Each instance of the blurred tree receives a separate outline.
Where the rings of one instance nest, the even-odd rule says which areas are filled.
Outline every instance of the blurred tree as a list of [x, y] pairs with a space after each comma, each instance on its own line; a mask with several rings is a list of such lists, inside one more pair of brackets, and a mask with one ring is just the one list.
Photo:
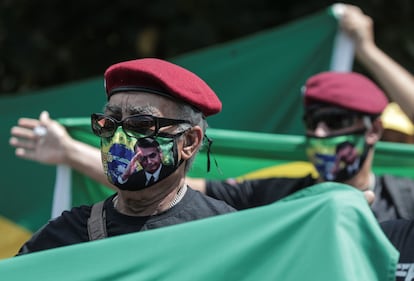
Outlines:
[[[100, 1], [96, 0], [80, 1], [62, 1], [44, 0], [40, 1], [20, 0], [0, 0], [0, 94], [14, 94], [101, 75], [106, 67], [113, 63], [123, 60], [150, 56], [164, 58], [169, 58], [187, 52], [244, 36], [268, 28], [277, 26], [318, 11], [327, 7], [334, 2], [324, 0], [302, 1], [248, 0], [156, 0], [150, 1], [136, 0]], [[357, 4], [375, 20], [376, 42], [395, 59], [414, 73], [414, 34], [410, 32], [413, 28], [414, 3], [410, 0], [387, 1], [383, 0], [360, 0]]]

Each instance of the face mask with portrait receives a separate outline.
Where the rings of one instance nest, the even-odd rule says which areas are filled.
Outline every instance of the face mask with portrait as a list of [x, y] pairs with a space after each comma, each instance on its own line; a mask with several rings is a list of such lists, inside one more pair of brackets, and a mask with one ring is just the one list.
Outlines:
[[177, 145], [176, 140], [177, 135], [168, 137], [155, 136], [155, 137], [136, 138], [126, 135], [120, 126], [111, 138], [101, 138], [101, 147], [102, 161], [105, 173], [110, 183], [122, 190], [141, 190], [151, 186], [172, 174], [178, 168], [182, 161], [178, 161]]
[[330, 181], [343, 182], [350, 179], [359, 172], [366, 158], [369, 148], [368, 144], [365, 141], [364, 133], [354, 133], [354, 134], [335, 136], [322, 138], [307, 136], [306, 151], [310, 162], [312, 162], [321, 177], [326, 181]]

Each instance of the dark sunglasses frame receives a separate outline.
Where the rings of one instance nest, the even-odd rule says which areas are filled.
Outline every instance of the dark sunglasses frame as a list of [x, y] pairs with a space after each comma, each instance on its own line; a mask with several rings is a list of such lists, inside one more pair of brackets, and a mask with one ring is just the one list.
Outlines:
[[[96, 136], [107, 138], [112, 137], [119, 126], [121, 126], [124, 131], [128, 136], [133, 137], [150, 137], [159, 135], [159, 129], [163, 127], [182, 124], [191, 124], [191, 122], [187, 120], [165, 118], [161, 117], [157, 117], [152, 115], [144, 115], [140, 114], [134, 115], [129, 116], [121, 120], [118, 120], [110, 116], [104, 114], [98, 113], [93, 113], [91, 116], [91, 124], [92, 130]], [[129, 125], [128, 121], [134, 121], [136, 119], [132, 124], [136, 123], [141, 120], [142, 124], [146, 124], [146, 126], [135, 127]], [[105, 119], [105, 123], [110, 122], [111, 127], [107, 127], [105, 132], [105, 126], [101, 126], [98, 122]]]
[[355, 124], [357, 120], [362, 118], [365, 115], [358, 113], [341, 111], [343, 112], [336, 111], [328, 112], [314, 112], [305, 114], [303, 118], [304, 123], [306, 130], [315, 130], [317, 127], [319, 122], [324, 122], [329, 129], [333, 130], [337, 130], [344, 129], [350, 127]]

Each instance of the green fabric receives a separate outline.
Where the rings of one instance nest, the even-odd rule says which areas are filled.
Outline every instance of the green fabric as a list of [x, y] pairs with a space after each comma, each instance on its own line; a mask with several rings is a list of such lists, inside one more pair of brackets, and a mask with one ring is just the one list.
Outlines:
[[266, 206], [164, 228], [44, 251], [4, 260], [0, 262], [0, 276], [5, 280], [59, 280], [63, 281], [98, 280], [180, 280], [274, 280], [295, 281], [299, 280], [338, 281], [353, 280], [390, 281], [394, 279], [398, 253], [383, 234], [371, 212], [361, 192], [344, 185], [333, 183], [324, 183], [302, 191], [278, 203]]
[[173, 60], [183, 66], [195, 71], [199, 75], [213, 88], [223, 103], [223, 111], [219, 114], [209, 118], [209, 125], [214, 128], [286, 134], [302, 134], [303, 127], [302, 123], [301, 90], [307, 78], [316, 73], [329, 70], [333, 48], [334, 39], [337, 31], [337, 20], [330, 12], [330, 8], [284, 26], [268, 30], [246, 38], [207, 49], [184, 55]]

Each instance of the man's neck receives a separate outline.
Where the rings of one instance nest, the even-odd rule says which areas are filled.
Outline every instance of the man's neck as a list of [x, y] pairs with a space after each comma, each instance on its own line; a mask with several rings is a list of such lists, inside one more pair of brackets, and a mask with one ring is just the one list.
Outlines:
[[372, 190], [374, 189], [375, 181], [375, 177], [373, 173], [371, 172], [369, 173], [365, 174], [359, 174], [354, 177], [350, 180], [345, 182], [344, 183], [352, 186], [362, 191], [368, 190]]

